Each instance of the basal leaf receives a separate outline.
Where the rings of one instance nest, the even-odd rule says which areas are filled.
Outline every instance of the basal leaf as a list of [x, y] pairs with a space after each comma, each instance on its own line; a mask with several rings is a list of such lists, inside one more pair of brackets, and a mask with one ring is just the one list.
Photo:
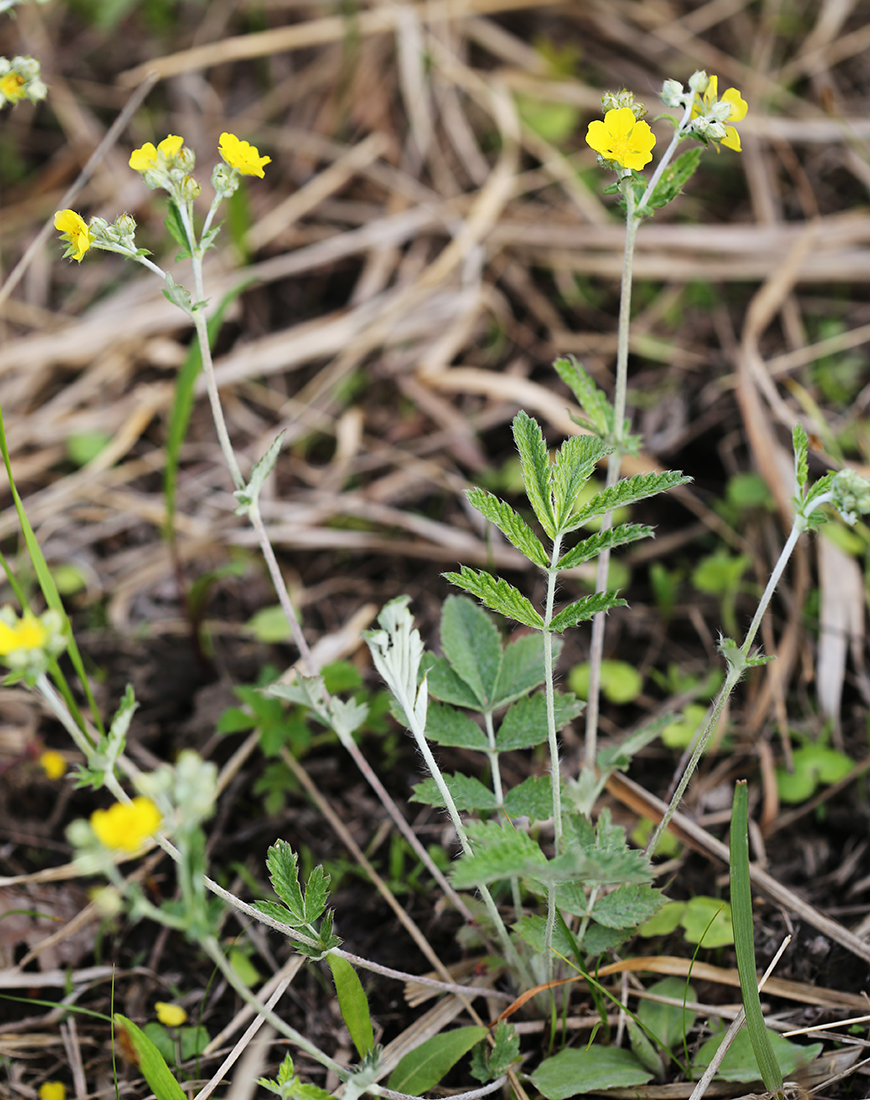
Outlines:
[[625, 929], [634, 927], [652, 918], [662, 906], [665, 900], [661, 892], [646, 884], [635, 884], [621, 886], [597, 900], [592, 911], [593, 918], [600, 924], [608, 928]]
[[594, 1093], [616, 1087], [634, 1088], [650, 1081], [653, 1075], [643, 1068], [631, 1052], [624, 1049], [595, 1045], [577, 1049], [567, 1049], [541, 1063], [531, 1076], [531, 1081], [547, 1100], [564, 1100], [575, 1095]]
[[546, 858], [537, 843], [524, 832], [513, 827], [493, 821], [488, 823], [470, 822], [467, 826], [467, 831], [472, 841], [473, 852], [471, 856], [463, 856], [452, 865], [451, 878], [456, 889], [472, 889], [489, 882], [524, 874], [533, 870], [537, 874], [540, 866], [546, 863]]
[[135, 1061], [157, 1100], [186, 1100], [186, 1095], [167, 1065], [166, 1061], [156, 1046], [144, 1033], [140, 1028], [125, 1016], [115, 1013], [112, 1019], [117, 1032], [123, 1033], [130, 1049], [135, 1055]]
[[[759, 1071], [749, 1032], [745, 1028], [740, 1030], [724, 1058], [715, 1079], [738, 1082], [749, 1082], [759, 1079]], [[804, 1046], [791, 1042], [772, 1030], [765, 1029], [773, 1049], [774, 1055], [783, 1076], [790, 1076], [803, 1066], [808, 1064], [816, 1058], [823, 1048], [821, 1042]], [[724, 1036], [723, 1032], [707, 1040], [700, 1049], [692, 1067], [694, 1074], [700, 1077], [718, 1049]]]
[[427, 714], [426, 737], [440, 745], [457, 747], [486, 752], [490, 746], [484, 731], [471, 719], [451, 706], [430, 702]]
[[[534, 915], [523, 917], [512, 926], [512, 930], [539, 955], [544, 955], [546, 943], [546, 919], [540, 916]], [[566, 933], [563, 925], [557, 924], [554, 928], [552, 946], [558, 953], [571, 959], [573, 952], [573, 945]]]
[[345, 959], [330, 953], [326, 958], [331, 970], [336, 989], [341, 1014], [359, 1056], [363, 1058], [374, 1048], [374, 1037], [368, 1002], [359, 977], [351, 964]]
[[498, 579], [483, 571], [477, 571], [462, 565], [460, 573], [449, 572], [442, 575], [450, 582], [476, 596], [490, 609], [518, 622], [536, 629], [543, 629], [543, 620], [527, 598], [515, 588], [502, 579]]
[[[675, 1049], [682, 1044], [685, 1037], [693, 1026], [697, 1014], [693, 1009], [642, 999], [636, 1013], [641, 1021], [656, 1037], [665, 1049]], [[695, 989], [680, 977], [668, 977], [653, 984], [647, 991], [651, 994], [685, 1003], [691, 1003], [696, 1001]]]
[[609, 529], [605, 532], [593, 534], [566, 552], [556, 565], [559, 570], [573, 568], [598, 557], [605, 549], [609, 550], [653, 535], [654, 530], [651, 526], [632, 524], [623, 524]]
[[486, 518], [497, 526], [513, 545], [531, 561], [541, 567], [546, 569], [550, 563], [540, 541], [529, 526], [513, 508], [502, 500], [480, 488], [475, 487], [467, 491], [466, 495], [470, 503]]
[[626, 601], [609, 592], [597, 592], [581, 598], [563, 609], [553, 619], [550, 625], [550, 631], [560, 633], [582, 621], [587, 621], [600, 612], [619, 606], [626, 606]]
[[570, 437], [562, 445], [557, 453], [552, 472], [552, 483], [553, 505], [556, 527], [559, 532], [565, 529], [572, 514], [578, 495], [596, 467], [597, 463], [613, 450], [595, 436], [586, 435]]
[[[498, 804], [492, 791], [477, 779], [460, 773], [453, 775], [444, 772], [443, 778], [458, 810], [468, 812], [483, 810], [495, 810]], [[413, 787], [414, 793], [409, 800], [443, 808], [445, 803], [441, 792], [434, 778], [429, 778]]]
[[551, 781], [549, 776], [530, 776], [508, 792], [504, 801], [504, 811], [511, 818], [527, 817], [532, 821], [544, 821], [550, 819], [553, 810]]
[[553, 539], [556, 530], [551, 498], [550, 480], [551, 474], [548, 450], [539, 424], [521, 409], [513, 420], [513, 434], [520, 456], [526, 494], [538, 519], [546, 533]]
[[[500, 751], [529, 748], [547, 741], [547, 724], [546, 695], [540, 692], [534, 695], [521, 698], [508, 709], [496, 737], [496, 747]], [[580, 714], [585, 704], [572, 694], [557, 693], [554, 699], [554, 707], [557, 731], [561, 729]]]
[[501, 661], [501, 648], [498, 630], [488, 615], [473, 601], [461, 596], [449, 596], [443, 606], [440, 627], [441, 646], [444, 654], [456, 673], [473, 691], [482, 705], [486, 705], [492, 696]]
[[403, 1057], [389, 1078], [388, 1087], [392, 1090], [415, 1096], [419, 1096], [435, 1086], [463, 1056], [487, 1035], [488, 1028], [480, 1026], [469, 1026], [438, 1034], [427, 1040]]
[[[511, 642], [504, 649], [501, 667], [494, 691], [491, 709], [496, 710], [519, 698], [544, 682], [543, 636], [538, 632], [522, 636]], [[562, 644], [561, 639], [553, 638], [553, 658], [556, 662]]]

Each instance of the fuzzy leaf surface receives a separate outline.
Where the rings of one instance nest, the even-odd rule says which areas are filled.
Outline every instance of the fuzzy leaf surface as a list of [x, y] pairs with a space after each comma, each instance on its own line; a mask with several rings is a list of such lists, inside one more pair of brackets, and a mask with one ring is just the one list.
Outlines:
[[[508, 709], [496, 737], [496, 746], [499, 751], [530, 748], [547, 741], [547, 724], [546, 695], [540, 692], [534, 695], [521, 698]], [[585, 704], [570, 693], [556, 693], [554, 700], [554, 707], [557, 732], [581, 713]]]
[[600, 885], [638, 883], [648, 883], [653, 877], [649, 862], [641, 851], [628, 847], [624, 830], [612, 823], [609, 810], [605, 809], [601, 813], [595, 827], [584, 817], [578, 814], [564, 814], [564, 852], [535, 874], [543, 881], [568, 882], [578, 878], [588, 886], [596, 883]]
[[[477, 779], [460, 773], [453, 775], [444, 772], [443, 778], [458, 810], [468, 812], [483, 810], [495, 810], [498, 806], [493, 792]], [[413, 787], [414, 794], [410, 797], [410, 801], [444, 808], [445, 803], [435, 779], [430, 777]]]
[[[546, 940], [546, 919], [537, 915], [523, 916], [519, 921], [512, 925], [512, 930], [539, 955], [544, 955]], [[565, 932], [563, 925], [557, 923], [554, 929], [552, 945], [555, 950], [566, 957], [571, 959], [573, 952], [573, 945]]]
[[276, 894], [286, 906], [292, 916], [299, 925], [306, 922], [304, 899], [298, 881], [298, 862], [297, 855], [286, 841], [278, 840], [268, 850], [266, 862], [272, 886]]
[[651, 537], [654, 533], [654, 529], [648, 525], [623, 524], [589, 536], [564, 554], [557, 564], [558, 569], [566, 569], [575, 567], [597, 557], [605, 550], [610, 550], [641, 539]]
[[527, 817], [532, 821], [545, 821], [551, 817], [553, 808], [551, 780], [549, 776], [530, 776], [508, 792], [504, 800], [504, 812], [511, 818]]
[[491, 619], [475, 602], [464, 597], [452, 595], [447, 598], [443, 606], [440, 627], [441, 646], [444, 654], [455, 671], [473, 691], [482, 705], [486, 705], [492, 694], [498, 674], [501, 661], [501, 647], [498, 631]]
[[[500, 671], [496, 683], [492, 705], [493, 710], [499, 709], [526, 694], [544, 682], [545, 674], [543, 651], [543, 637], [539, 632], [522, 636], [507, 645], [504, 649]], [[555, 664], [562, 644], [560, 639], [553, 639], [553, 659]]]
[[697, 146], [690, 149], [675, 159], [666, 169], [656, 186], [649, 200], [649, 207], [663, 207], [677, 197], [696, 170], [703, 152], [703, 147]]
[[512, 425], [515, 442], [519, 451], [526, 494], [541, 525], [550, 538], [554, 537], [556, 528], [551, 499], [550, 481], [551, 475], [548, 450], [539, 424], [521, 409], [515, 417]]
[[574, 514], [570, 529], [572, 530], [591, 519], [619, 507], [624, 507], [693, 480], [675, 471], [667, 471], [659, 474], [640, 474], [619, 481], [614, 485], [596, 494]]
[[492, 610], [506, 617], [536, 629], [543, 629], [543, 620], [527, 598], [514, 587], [502, 579], [494, 577], [484, 571], [477, 571], [463, 565], [459, 573], [450, 572], [442, 574], [447, 580], [475, 596]]
[[793, 430], [794, 474], [798, 497], [802, 497], [808, 478], [808, 437], [802, 424], [798, 421]]
[[552, 620], [550, 626], [550, 631], [560, 633], [582, 621], [586, 621], [592, 618], [598, 613], [619, 606], [626, 606], [626, 601], [613, 593], [605, 592], [597, 592], [584, 597], [562, 609]]
[[660, 891], [644, 883], [635, 883], [622, 886], [597, 900], [592, 911], [593, 918], [600, 924], [608, 928], [621, 929], [634, 927], [652, 918], [664, 904], [665, 899]]
[[484, 517], [497, 526], [511, 543], [528, 559], [542, 568], [546, 568], [549, 564], [546, 553], [540, 541], [529, 526], [511, 506], [497, 497], [480, 488], [474, 487], [466, 492], [467, 499]]
[[499, 822], [470, 822], [467, 826], [467, 832], [472, 842], [473, 852], [471, 856], [463, 856], [451, 866], [451, 878], [456, 889], [471, 889], [490, 882], [535, 871], [547, 861], [537, 843], [525, 833], [510, 826], [503, 827]]
[[598, 462], [613, 450], [593, 435], [569, 437], [558, 450], [552, 472], [553, 504], [556, 528], [559, 532], [565, 529], [572, 514], [579, 493], [593, 472]]
[[613, 410], [605, 394], [597, 387], [589, 374], [573, 356], [558, 358], [553, 365], [562, 380], [572, 390], [596, 435], [604, 437], [612, 430], [614, 418]]
[[472, 689], [453, 669], [445, 657], [426, 653], [420, 666], [427, 675], [429, 695], [446, 703], [478, 710], [484, 709]]
[[490, 746], [485, 733], [473, 720], [453, 707], [448, 705], [430, 702], [427, 714], [426, 737], [438, 744], [486, 752]]

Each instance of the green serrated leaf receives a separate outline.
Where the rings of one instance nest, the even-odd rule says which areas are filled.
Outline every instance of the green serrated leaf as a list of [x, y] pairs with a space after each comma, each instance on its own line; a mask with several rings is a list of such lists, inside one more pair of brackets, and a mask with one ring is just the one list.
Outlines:
[[564, 853], [551, 861], [536, 875], [544, 881], [567, 882], [574, 880], [583, 881], [587, 886], [591, 884], [637, 883], [650, 882], [652, 871], [648, 860], [642, 852], [628, 847], [624, 829], [612, 823], [609, 810], [604, 808], [594, 829], [590, 822], [580, 814], [564, 814]]
[[804, 497], [804, 492], [808, 477], [808, 437], [802, 424], [798, 422], [793, 429], [794, 473], [797, 492], [796, 495], [800, 498]]
[[549, 628], [552, 632], [560, 633], [582, 621], [587, 621], [600, 612], [609, 610], [619, 606], [626, 606], [626, 601], [609, 592], [597, 592], [581, 598], [560, 611], [552, 620]]
[[442, 574], [448, 581], [476, 596], [490, 609], [511, 619], [536, 629], [543, 629], [543, 620], [527, 598], [506, 581], [483, 571], [477, 571], [462, 565], [460, 573], [449, 572]]
[[521, 783], [510, 790], [504, 798], [504, 812], [511, 818], [527, 817], [532, 821], [545, 821], [551, 817], [553, 809], [551, 780], [549, 776], [529, 776]]
[[[547, 741], [547, 721], [546, 698], [544, 692], [519, 699], [509, 708], [499, 729], [496, 739], [496, 747], [500, 752], [533, 747]], [[572, 694], [557, 693], [554, 700], [557, 731], [561, 729], [580, 714], [585, 705]]]
[[[545, 676], [542, 634], [537, 632], [519, 637], [506, 646], [503, 653], [501, 667], [494, 691], [492, 709], [497, 710], [526, 694], [544, 682]], [[561, 638], [553, 640], [553, 659], [556, 663], [562, 645]]]
[[183, 250], [189, 252], [190, 243], [177, 205], [173, 200], [170, 200], [167, 208], [167, 215], [164, 221], [164, 226], [178, 246]]
[[494, 1044], [488, 1056], [489, 1068], [493, 1078], [500, 1076], [506, 1072], [510, 1067], [520, 1059], [520, 1038], [516, 1033], [514, 1026], [503, 1020], [499, 1020], [494, 1032]]
[[598, 898], [592, 910], [592, 917], [600, 924], [606, 927], [616, 929], [625, 929], [632, 928], [652, 918], [666, 901], [660, 891], [646, 884], [635, 883], [618, 887], [610, 893]]
[[531, 1081], [547, 1100], [563, 1100], [581, 1093], [585, 1095], [616, 1087], [631, 1088], [646, 1084], [652, 1079], [652, 1074], [643, 1068], [631, 1052], [623, 1049], [595, 1045], [579, 1049], [567, 1049], [541, 1063], [531, 1076]]
[[574, 514], [570, 530], [580, 526], [593, 518], [619, 507], [624, 507], [691, 481], [692, 479], [674, 471], [669, 471], [658, 474], [640, 474], [620, 481], [596, 494], [581, 508]]
[[307, 923], [312, 924], [320, 918], [324, 911], [329, 898], [330, 875], [326, 873], [320, 864], [313, 868], [306, 883], [304, 901], [304, 918]]
[[[443, 778], [458, 810], [467, 812], [483, 810], [495, 810], [498, 805], [493, 792], [477, 779], [460, 773], [453, 775], [444, 772]], [[441, 792], [434, 778], [429, 778], [413, 787], [414, 792], [409, 801], [440, 807], [444, 807], [445, 803]]]
[[483, 730], [471, 719], [451, 706], [430, 702], [427, 714], [426, 737], [439, 745], [464, 748], [484, 752], [488, 751], [489, 743]]
[[648, 202], [650, 207], [658, 208], [666, 205], [679, 195], [698, 167], [703, 151], [702, 146], [695, 146], [675, 159], [664, 172]]
[[526, 494], [541, 525], [551, 539], [555, 536], [556, 526], [552, 507], [550, 481], [551, 475], [548, 450], [539, 424], [521, 409], [515, 417], [512, 425], [515, 442], [519, 451]]
[[347, 960], [334, 954], [328, 954], [326, 960], [332, 973], [341, 1014], [359, 1056], [363, 1058], [374, 1048], [374, 1037], [369, 1007], [366, 995], [356, 971]]
[[623, 524], [612, 528], [602, 533], [597, 533], [585, 539], [563, 555], [557, 564], [559, 570], [573, 568], [598, 557], [605, 550], [610, 550], [638, 540], [650, 537], [655, 533], [651, 526], [632, 524]]
[[426, 674], [430, 698], [435, 698], [447, 703], [479, 711], [486, 709], [481, 703], [470, 686], [464, 682], [453, 669], [445, 657], [426, 653], [421, 663], [421, 669]]
[[433, 1036], [403, 1057], [389, 1078], [388, 1087], [392, 1090], [415, 1096], [420, 1095], [437, 1085], [453, 1066], [487, 1034], [487, 1028], [480, 1026], [471, 1026], [456, 1029]]
[[613, 449], [594, 436], [572, 436], [564, 442], [557, 453], [552, 472], [552, 483], [553, 505], [556, 527], [558, 531], [564, 531], [573, 512], [579, 493], [593, 472], [598, 462], [612, 452]]
[[544, 548], [532, 530], [510, 505], [482, 489], [475, 487], [466, 492], [467, 499], [484, 517], [497, 526], [513, 545], [531, 561], [546, 570], [549, 564]]
[[441, 646], [445, 656], [456, 673], [473, 691], [482, 705], [487, 705], [492, 695], [501, 662], [501, 646], [497, 628], [487, 614], [474, 602], [462, 596], [448, 596], [443, 606], [440, 627]]
[[[543, 955], [546, 947], [546, 919], [540, 916], [533, 915], [523, 917], [512, 925], [512, 930], [526, 943], [531, 947], [533, 952], [538, 955]], [[556, 952], [566, 957], [571, 958], [573, 954], [573, 945], [565, 931], [563, 925], [557, 924], [554, 929], [552, 945]]]
[[302, 925], [306, 920], [303, 896], [298, 882], [297, 855], [286, 841], [278, 840], [268, 850], [266, 862], [272, 886], [276, 894], [287, 907], [294, 919]]
[[472, 856], [463, 856], [451, 866], [451, 877], [457, 889], [473, 889], [490, 882], [523, 874], [533, 869], [536, 875], [540, 866], [546, 864], [546, 858], [537, 843], [523, 831], [495, 822], [469, 822], [466, 828], [473, 845]]
[[250, 509], [258, 504], [259, 496], [265, 481], [274, 468], [278, 458], [286, 431], [281, 431], [262, 457], [255, 465], [248, 482], [243, 489], [235, 490], [233, 494], [239, 502], [235, 510], [237, 516], [247, 515]]
[[589, 421], [596, 435], [604, 438], [612, 431], [614, 420], [613, 410], [605, 394], [595, 384], [591, 377], [573, 356], [555, 360], [554, 367], [562, 380], [571, 389]]

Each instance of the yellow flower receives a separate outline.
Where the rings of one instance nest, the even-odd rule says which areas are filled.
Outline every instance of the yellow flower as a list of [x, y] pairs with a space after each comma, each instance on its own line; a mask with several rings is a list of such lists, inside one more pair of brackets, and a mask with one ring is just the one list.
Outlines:
[[67, 241], [70, 250], [67, 254], [71, 256], [80, 263], [85, 253], [91, 246], [93, 236], [89, 230], [87, 225], [79, 214], [72, 210], [67, 209], [56, 213], [54, 221], [55, 227]]
[[181, 150], [183, 143], [183, 138], [175, 135], [169, 135], [155, 148], [154, 143], [147, 142], [140, 148], [133, 151], [129, 160], [129, 166], [136, 171], [143, 172], [158, 166], [158, 154], [162, 154], [166, 160], [173, 160]]
[[62, 754], [54, 750], [46, 750], [39, 756], [39, 762], [49, 780], [56, 780], [61, 778], [65, 773], [67, 769], [67, 763]]
[[177, 1004], [162, 1002], [156, 1002], [154, 1006], [159, 1022], [167, 1027], [178, 1027], [184, 1024], [188, 1020], [188, 1015], [184, 1008]]
[[14, 103], [23, 98], [26, 94], [24, 87], [25, 82], [23, 78], [20, 74], [13, 71], [8, 73], [0, 79], [0, 96], [5, 97], [9, 102]]
[[264, 179], [263, 167], [271, 162], [271, 158], [267, 156], [261, 157], [257, 148], [246, 141], [242, 141], [232, 134], [225, 132], [220, 136], [219, 147], [220, 153], [227, 165], [238, 170], [243, 175], [255, 175]]
[[[722, 94], [721, 101], [730, 105], [730, 112], [728, 121], [738, 122], [744, 119], [748, 110], [748, 105], [736, 88], [729, 88]], [[739, 134], [734, 126], [725, 125], [726, 137], [721, 140], [720, 144], [735, 151], [742, 151]], [[718, 89], [718, 76], [711, 76], [706, 91], [703, 96], [703, 103], [708, 107], [716, 102]], [[697, 106], [693, 111], [693, 117], [697, 117], [702, 112]]]
[[66, 1087], [62, 1082], [56, 1081], [46, 1081], [40, 1087], [38, 1093], [39, 1100], [65, 1100], [66, 1094]]
[[40, 649], [48, 639], [49, 633], [42, 623], [29, 612], [25, 612], [24, 616], [13, 625], [0, 620], [0, 657], [6, 657], [19, 650], [33, 650]]
[[652, 152], [656, 139], [647, 123], [643, 121], [638, 121], [630, 108], [625, 107], [607, 111], [603, 122], [597, 119], [589, 124], [586, 139], [588, 145], [606, 160], [614, 162], [622, 167], [637, 170], [643, 168], [652, 158]]
[[107, 810], [97, 810], [91, 815], [90, 822], [93, 830], [98, 839], [105, 847], [130, 852], [136, 851], [147, 837], [153, 834], [160, 825], [161, 815], [156, 805], [149, 799], [138, 795], [131, 804], [116, 803]]

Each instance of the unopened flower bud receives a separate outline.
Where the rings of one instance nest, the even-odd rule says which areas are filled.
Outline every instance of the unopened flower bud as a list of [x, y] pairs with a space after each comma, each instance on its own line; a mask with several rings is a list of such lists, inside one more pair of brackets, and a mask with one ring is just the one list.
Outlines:
[[212, 174], [212, 185], [216, 193], [226, 198], [235, 193], [239, 185], [239, 177], [238, 173], [226, 167], [223, 163], [219, 163], [215, 167]]
[[187, 202], [195, 200], [201, 193], [201, 186], [193, 176], [187, 175], [181, 182], [179, 191], [183, 201]]
[[195, 154], [193, 150], [186, 146], [182, 146], [175, 158], [175, 164], [186, 174], [191, 173], [195, 167]]
[[634, 94], [625, 88], [615, 93], [605, 92], [602, 96], [602, 103], [605, 114], [610, 110], [629, 108], [638, 120], [642, 119], [647, 113], [646, 107], [635, 101]]
[[697, 95], [703, 96], [707, 90], [709, 83], [709, 78], [707, 73], [702, 70], [698, 70], [690, 77], [688, 82], [690, 90]]
[[665, 105], [672, 107], [677, 107], [682, 106], [685, 93], [682, 83], [676, 80], [669, 79], [664, 82], [660, 96]]
[[137, 223], [133, 217], [126, 212], [116, 218], [115, 227], [121, 237], [126, 238], [132, 238], [135, 233]]
[[156, 169], [147, 169], [142, 172], [142, 177], [145, 184], [149, 189], [154, 190], [164, 187], [167, 177], [164, 171]]

